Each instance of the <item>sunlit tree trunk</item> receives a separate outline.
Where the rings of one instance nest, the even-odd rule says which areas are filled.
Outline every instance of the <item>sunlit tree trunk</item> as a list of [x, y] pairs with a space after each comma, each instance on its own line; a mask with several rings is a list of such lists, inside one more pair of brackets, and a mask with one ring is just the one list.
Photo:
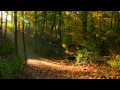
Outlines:
[[18, 54], [18, 49], [17, 36], [17, 11], [14, 11], [14, 19], [15, 31], [15, 43], [16, 55]]
[[11, 11], [11, 23], [15, 22], [14, 21], [13, 15], [13, 11]]
[[8, 11], [6, 11], [6, 19], [5, 30], [5, 36], [4, 34], [5, 42], [5, 48], [6, 46], [6, 39], [7, 27], [7, 21]]

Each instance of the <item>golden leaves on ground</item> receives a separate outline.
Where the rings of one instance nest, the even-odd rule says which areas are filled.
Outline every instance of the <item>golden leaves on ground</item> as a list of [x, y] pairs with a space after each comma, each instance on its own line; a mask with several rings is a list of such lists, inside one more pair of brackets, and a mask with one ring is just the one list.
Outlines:
[[28, 65], [25, 72], [25, 76], [23, 78], [41, 79], [109, 79], [120, 78], [119, 70], [112, 69], [111, 67], [107, 67], [106, 65], [95, 66], [93, 63], [93, 65], [91, 64], [84, 66], [86, 65], [78, 66], [72, 66], [66, 65], [62, 63], [60, 65], [60, 62], [52, 63], [55, 61], [50, 61], [50, 62], [42, 60], [28, 60]]

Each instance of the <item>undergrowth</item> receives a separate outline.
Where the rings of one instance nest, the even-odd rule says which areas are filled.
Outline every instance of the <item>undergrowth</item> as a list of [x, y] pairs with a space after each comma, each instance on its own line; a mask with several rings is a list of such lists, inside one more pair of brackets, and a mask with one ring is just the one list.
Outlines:
[[5, 55], [3, 57], [1, 54], [0, 63], [0, 77], [3, 79], [12, 79], [21, 78], [24, 65], [25, 62], [23, 58], [19, 55], [16, 56], [15, 54], [15, 50], [13, 46], [15, 45], [11, 45], [10, 42], [7, 41], [7, 44], [5, 45], [7, 45], [5, 49], [4, 47], [4, 51]]
[[1, 59], [0, 62], [0, 66], [1, 78], [5, 79], [9, 79], [20, 78], [21, 77], [24, 64], [24, 63], [21, 57], [19, 56], [13, 56], [5, 59]]
[[114, 56], [110, 59], [111, 60], [107, 62], [108, 64], [114, 68], [120, 68], [120, 56], [118, 55], [117, 54], [114, 58]]

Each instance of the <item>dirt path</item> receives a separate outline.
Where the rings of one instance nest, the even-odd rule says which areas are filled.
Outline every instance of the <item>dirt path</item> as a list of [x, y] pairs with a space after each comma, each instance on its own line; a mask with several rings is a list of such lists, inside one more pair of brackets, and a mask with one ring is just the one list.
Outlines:
[[[89, 77], [89, 74], [92, 73], [94, 72], [91, 72], [93, 68], [94, 67], [89, 66], [85, 67], [85, 66], [80, 67], [82, 66], [72, 66], [66, 65], [66, 63], [62, 61], [64, 60], [50, 60], [43, 58], [42, 58], [35, 54], [30, 46], [27, 42], [26, 40], [26, 51], [28, 59], [27, 62], [27, 66], [25, 70], [25, 73], [23, 77], [25, 79], [70, 79], [68, 78], [74, 79], [83, 78], [81, 79], [88, 78], [92, 78], [94, 77]], [[18, 33], [18, 49], [19, 55], [20, 53], [23, 57], [23, 44], [22, 35], [19, 31]]]
[[90, 75], [92, 72], [91, 73], [92, 69], [92, 68], [89, 67], [91, 66], [86, 67], [74, 66], [69, 66], [62, 64], [61, 65], [58, 63], [51, 61], [53, 62], [43, 61], [33, 60], [29, 59], [28, 61], [28, 65], [25, 72], [26, 72], [26, 76], [25, 74], [26, 77], [23, 77], [29, 79], [29, 78], [36, 79], [79, 79], [92, 78], [94, 77], [90, 77]]

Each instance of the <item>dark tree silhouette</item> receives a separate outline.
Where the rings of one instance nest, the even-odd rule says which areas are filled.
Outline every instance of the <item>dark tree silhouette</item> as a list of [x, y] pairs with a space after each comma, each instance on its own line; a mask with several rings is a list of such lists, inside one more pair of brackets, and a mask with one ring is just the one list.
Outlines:
[[58, 29], [60, 37], [60, 43], [59, 41], [60, 47], [60, 58], [62, 58], [62, 49], [61, 45], [62, 41], [61, 36], [61, 26], [62, 24], [61, 19], [62, 15], [62, 11], [60, 11], [59, 14], [59, 19], [60, 17], [59, 21], [59, 25]]
[[17, 11], [14, 11], [14, 19], [15, 31], [15, 43], [16, 55], [18, 54], [18, 49], [17, 36]]
[[[24, 58], [26, 62], [27, 59], [26, 54], [26, 50], [25, 41], [24, 28], [24, 19], [22, 22], [22, 36], [23, 40], [24, 52]], [[25, 17], [24, 12], [23, 10], [22, 13], [23, 19]]]

